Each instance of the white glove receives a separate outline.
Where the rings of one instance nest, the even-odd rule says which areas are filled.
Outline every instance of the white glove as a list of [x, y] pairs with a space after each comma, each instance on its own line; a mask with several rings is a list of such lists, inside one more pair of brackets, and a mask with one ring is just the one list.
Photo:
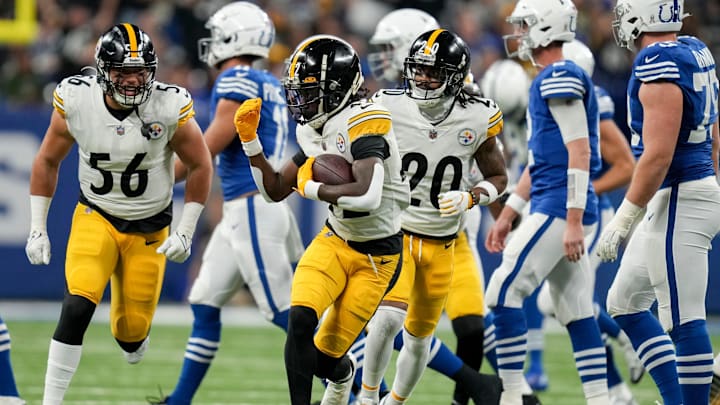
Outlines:
[[49, 264], [51, 256], [51, 245], [46, 232], [38, 230], [33, 230], [28, 237], [25, 250], [28, 259], [31, 264], [36, 265], [45, 264], [45, 265]]
[[192, 236], [188, 236], [177, 231], [175, 231], [169, 236], [161, 246], [157, 248], [156, 253], [165, 254], [168, 260], [179, 263], [182, 263], [190, 256], [191, 252]]
[[619, 245], [627, 238], [637, 219], [642, 217], [644, 209], [625, 199], [624, 199], [612, 220], [605, 226], [598, 242], [597, 254], [603, 262], [613, 261], [617, 258]]
[[453, 190], [444, 193], [440, 193], [438, 196], [439, 209], [442, 217], [454, 216], [459, 215], [472, 207], [472, 197], [470, 192]]

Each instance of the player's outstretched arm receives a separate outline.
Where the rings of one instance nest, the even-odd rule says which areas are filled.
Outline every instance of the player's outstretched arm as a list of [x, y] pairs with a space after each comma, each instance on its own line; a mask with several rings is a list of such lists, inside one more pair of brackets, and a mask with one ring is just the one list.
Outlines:
[[47, 233], [47, 217], [52, 197], [56, 189], [60, 164], [70, 151], [74, 143], [74, 139], [70, 134], [65, 119], [57, 110], [53, 110], [51, 120], [42, 143], [33, 163], [30, 182], [31, 227], [26, 246], [26, 254], [31, 264], [49, 264], [51, 255], [51, 245]]

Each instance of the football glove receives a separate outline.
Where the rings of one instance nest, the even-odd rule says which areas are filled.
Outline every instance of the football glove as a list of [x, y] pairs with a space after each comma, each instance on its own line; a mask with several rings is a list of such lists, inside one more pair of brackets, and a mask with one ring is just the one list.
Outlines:
[[312, 167], [315, 160], [315, 156], [309, 156], [299, 169], [298, 167], [297, 176], [297, 186], [296, 190], [302, 197], [315, 200], [319, 199], [317, 194], [320, 184], [323, 184], [313, 180], [313, 176]]
[[51, 245], [48, 237], [45, 231], [33, 230], [28, 237], [25, 250], [28, 259], [31, 264], [36, 265], [45, 264], [45, 265], [49, 264], [51, 256]]
[[597, 254], [603, 262], [613, 261], [617, 258], [619, 245], [627, 238], [637, 219], [641, 218], [644, 211], [644, 209], [625, 199], [624, 199], [612, 220], [605, 226], [598, 242]]
[[473, 199], [470, 192], [464, 191], [452, 190], [438, 195], [438, 202], [441, 217], [446, 217], [459, 215], [473, 207]]
[[234, 122], [236, 130], [242, 142], [243, 149], [247, 156], [255, 156], [263, 152], [262, 145], [257, 136], [257, 129], [259, 124], [262, 102], [262, 98], [253, 98], [245, 101], [238, 107], [234, 115]]
[[160, 254], [164, 254], [168, 260], [179, 263], [183, 263], [190, 256], [191, 252], [192, 237], [176, 231], [169, 236], [161, 246], [157, 248], [156, 252]]

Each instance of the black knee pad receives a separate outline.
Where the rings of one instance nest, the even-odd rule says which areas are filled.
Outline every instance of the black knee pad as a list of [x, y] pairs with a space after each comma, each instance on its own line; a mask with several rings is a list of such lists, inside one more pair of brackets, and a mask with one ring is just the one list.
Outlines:
[[63, 301], [60, 318], [53, 336], [54, 340], [71, 345], [82, 345], [84, 334], [85, 333], [94, 313], [96, 306], [93, 302], [84, 297], [67, 293], [66, 294]]
[[316, 349], [317, 353], [318, 365], [316, 375], [320, 378], [326, 378], [332, 381], [339, 381], [347, 377], [350, 372], [351, 367], [351, 362], [348, 356], [346, 355], [340, 358], [333, 358], [323, 353]]
[[475, 315], [466, 315], [452, 320], [452, 326], [454, 333], [459, 340], [470, 337], [475, 337], [479, 336], [482, 340], [484, 336], [484, 321], [483, 316]]
[[294, 306], [290, 308], [288, 318], [288, 329], [287, 333], [289, 338], [305, 340], [308, 336], [312, 337], [318, 324], [318, 319], [313, 309], [301, 306]]

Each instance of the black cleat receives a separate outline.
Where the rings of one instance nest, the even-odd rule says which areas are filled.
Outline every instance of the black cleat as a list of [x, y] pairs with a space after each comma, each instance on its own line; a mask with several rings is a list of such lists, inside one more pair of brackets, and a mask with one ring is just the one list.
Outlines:
[[529, 394], [527, 395], [523, 395], [522, 397], [523, 405], [542, 405], [538, 397], [534, 394]]
[[146, 396], [146, 401], [151, 405], [164, 405], [169, 404], [169, 401], [170, 397], [164, 395], [162, 389], [158, 386], [159, 395], [157, 396]]

